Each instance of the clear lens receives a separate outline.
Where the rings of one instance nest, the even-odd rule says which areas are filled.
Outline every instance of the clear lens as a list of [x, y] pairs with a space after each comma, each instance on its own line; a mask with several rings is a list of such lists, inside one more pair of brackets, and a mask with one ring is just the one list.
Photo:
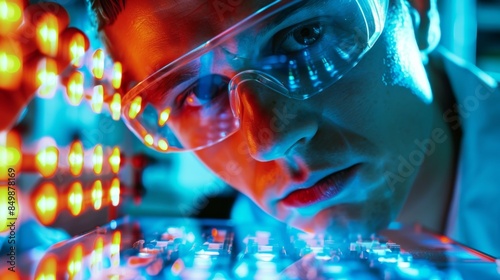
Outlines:
[[322, 91], [333, 84], [355, 65], [374, 43], [382, 31], [387, 0], [324, 0], [320, 1], [278, 1], [239, 23], [185, 56], [166, 66], [132, 89], [124, 98], [124, 116], [129, 127], [148, 145], [160, 151], [178, 151], [200, 149], [224, 140], [238, 129], [239, 124], [237, 111], [239, 107], [237, 87], [240, 82], [251, 79], [270, 86], [273, 90], [290, 98], [306, 99]]

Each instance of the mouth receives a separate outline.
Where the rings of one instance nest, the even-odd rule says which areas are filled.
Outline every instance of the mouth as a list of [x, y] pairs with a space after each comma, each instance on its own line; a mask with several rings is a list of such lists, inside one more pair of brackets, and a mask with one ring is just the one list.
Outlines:
[[331, 174], [325, 177], [310, 187], [296, 190], [292, 192], [283, 199], [282, 202], [285, 206], [296, 208], [304, 207], [323, 201], [333, 198], [340, 193], [354, 176], [360, 165], [354, 165], [350, 167]]

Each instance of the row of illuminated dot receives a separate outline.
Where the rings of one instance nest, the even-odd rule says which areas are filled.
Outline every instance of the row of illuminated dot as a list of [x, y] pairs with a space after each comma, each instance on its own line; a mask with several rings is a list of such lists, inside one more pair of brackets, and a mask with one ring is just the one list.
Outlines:
[[[97, 236], [94, 241], [93, 246], [91, 251], [86, 251], [82, 243], [78, 243], [72, 246], [69, 250], [64, 253], [64, 256], [60, 256], [50, 253], [46, 254], [39, 263], [34, 275], [34, 279], [38, 280], [57, 279], [62, 271], [61, 267], [66, 267], [65, 276], [69, 279], [86, 279], [92, 277], [98, 277], [103, 267], [103, 262], [106, 254], [109, 254], [111, 268], [118, 268], [120, 265], [120, 250], [122, 237], [121, 231], [115, 230], [110, 237]], [[115, 275], [110, 275], [107, 279], [120, 279], [119, 273]], [[88, 272], [83, 264], [88, 261]], [[86, 260], [84, 259], [88, 256], [91, 256]]]
[[104, 206], [111, 205], [115, 207], [119, 205], [120, 201], [120, 182], [118, 178], [113, 178], [108, 186], [103, 186], [102, 180], [95, 180], [92, 184], [89, 190], [85, 191], [81, 181], [76, 181], [71, 183], [67, 191], [63, 194], [59, 194], [55, 185], [53, 182], [43, 182], [37, 186], [32, 195], [32, 206], [37, 217], [42, 224], [47, 225], [52, 224], [61, 210], [67, 209], [75, 217], [84, 212], [87, 206], [91, 206], [95, 210], [99, 210]]
[[[80, 68], [84, 65], [83, 61], [86, 53], [86, 44], [84, 36], [76, 31], [69, 39], [67, 50], [60, 50], [58, 18], [51, 14], [45, 14], [37, 21], [35, 33], [36, 44], [41, 53], [48, 56], [37, 63], [34, 73], [23, 71], [23, 58], [22, 47], [12, 36], [21, 23], [23, 15], [23, 2], [14, 0], [0, 0], [0, 89], [16, 91], [24, 76], [35, 77], [30, 82], [37, 90], [37, 95], [45, 99], [53, 96], [59, 84], [58, 74], [58, 64], [54, 58], [62, 55], [68, 59], [74, 68]], [[109, 102], [109, 109], [113, 120], [119, 120], [121, 109], [121, 95], [116, 92], [105, 100], [106, 83], [93, 86], [92, 93], [85, 94], [85, 80], [83, 71], [72, 70], [65, 81], [65, 88], [68, 101], [71, 105], [79, 105], [84, 97], [90, 100], [92, 110], [97, 113], [101, 113], [104, 102]], [[90, 64], [91, 72], [94, 79], [101, 80], [105, 77], [105, 54], [102, 49], [98, 49], [93, 52]], [[120, 62], [114, 62], [111, 73], [107, 78], [113, 90], [117, 90], [121, 87], [122, 77], [122, 66]]]
[[[142, 96], [136, 96], [132, 101], [129, 107], [127, 116], [132, 120], [133, 120], [137, 117], [143, 107], [142, 103], [143, 101]], [[165, 126], [170, 116], [172, 108], [168, 107], [161, 111], [158, 118], [158, 126], [161, 127]], [[157, 142], [157, 147], [162, 151], [167, 151], [169, 147], [168, 140], [161, 138]], [[155, 139], [151, 134], [147, 133], [143, 135], [143, 140], [145, 144], [149, 146], [153, 146]]]
[[[121, 161], [121, 153], [119, 147], [113, 147], [106, 156], [102, 145], [97, 144], [91, 152], [87, 152], [92, 170], [95, 175], [102, 175], [106, 166], [106, 159], [111, 173], [118, 174], [120, 169]], [[60, 158], [60, 149], [54, 146], [48, 146], [39, 150], [34, 157], [34, 167], [36, 171], [40, 173], [43, 177], [48, 178], [54, 176], [57, 171], [64, 163]], [[85, 158], [86, 158], [81, 141], [74, 141], [67, 152], [67, 165], [70, 173], [75, 177], [79, 176], [83, 173], [85, 164]], [[21, 151], [15, 147], [0, 145], [0, 159], [2, 159], [0, 166], [17, 166], [22, 167], [22, 158]], [[16, 170], [23, 171], [21, 168]]]

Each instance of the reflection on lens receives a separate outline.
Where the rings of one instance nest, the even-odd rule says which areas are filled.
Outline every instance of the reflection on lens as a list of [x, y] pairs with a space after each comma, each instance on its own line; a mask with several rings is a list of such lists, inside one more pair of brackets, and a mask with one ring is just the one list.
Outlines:
[[161, 127], [163, 127], [168, 120], [169, 116], [170, 116], [171, 108], [167, 108], [161, 112], [160, 115], [158, 122], [158, 125]]
[[158, 142], [158, 146], [161, 150], [166, 151], [168, 148], [168, 144], [166, 140], [162, 139], [161, 138]]
[[144, 137], [144, 140], [146, 144], [150, 146], [153, 145], [154, 140], [152, 136], [150, 134], [146, 134]]
[[136, 117], [139, 113], [141, 109], [142, 105], [142, 97], [138, 96], [132, 101], [132, 102], [129, 109], [129, 113], [128, 114], [131, 119], [135, 119]]

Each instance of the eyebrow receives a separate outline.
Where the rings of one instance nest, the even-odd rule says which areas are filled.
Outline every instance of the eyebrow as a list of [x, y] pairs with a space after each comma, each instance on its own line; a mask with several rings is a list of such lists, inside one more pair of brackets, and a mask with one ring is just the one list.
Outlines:
[[161, 100], [170, 93], [171, 90], [174, 89], [183, 83], [197, 77], [199, 70], [198, 65], [190, 65], [186, 66], [183, 66], [182, 69], [174, 69], [174, 73], [163, 72], [160, 77], [152, 78], [159, 82], [152, 82], [148, 89], [153, 91], [152, 93], [155, 99]]
[[309, 2], [312, 2], [313, 6], [316, 1], [299, 1], [301, 2], [295, 4], [290, 8], [286, 8], [285, 10], [281, 11], [278, 13], [270, 24], [265, 26], [263, 30], [263, 33], [267, 33], [283, 23], [286, 20], [295, 14], [299, 12], [298, 10], [304, 7], [306, 5], [311, 3]]

